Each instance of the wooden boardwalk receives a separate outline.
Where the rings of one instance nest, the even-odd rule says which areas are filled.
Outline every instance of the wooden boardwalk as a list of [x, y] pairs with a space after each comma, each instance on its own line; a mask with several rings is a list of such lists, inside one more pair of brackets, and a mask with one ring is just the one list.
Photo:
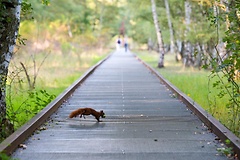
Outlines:
[[[101, 159], [106, 160], [179, 160], [224, 160], [228, 158], [219, 154], [216, 149], [222, 146], [216, 139], [216, 136], [208, 131], [208, 130], [196, 116], [191, 113], [184, 104], [174, 97], [170, 91], [160, 82], [160, 80], [135, 58], [131, 53], [121, 50], [116, 52], [90, 75], [81, 86], [79, 86], [69, 99], [65, 102], [51, 118], [42, 128], [44, 130], [38, 131], [25, 141], [26, 149], [19, 148], [13, 153], [12, 157], [24, 160], [93, 160]], [[106, 117], [103, 122], [97, 123], [93, 116], [87, 116], [85, 120], [77, 118], [73, 119], [68, 118], [69, 113], [80, 107], [91, 107], [97, 110], [104, 110]]]

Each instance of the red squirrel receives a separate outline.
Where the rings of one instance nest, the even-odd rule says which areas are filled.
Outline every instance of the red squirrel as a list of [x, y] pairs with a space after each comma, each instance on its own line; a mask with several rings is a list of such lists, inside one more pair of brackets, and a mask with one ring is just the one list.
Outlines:
[[76, 110], [74, 110], [74, 111], [70, 113], [69, 118], [77, 117], [79, 114], [81, 119], [83, 115], [84, 118], [85, 120], [85, 116], [84, 115], [92, 115], [96, 118], [99, 123], [100, 121], [99, 119], [100, 117], [105, 118], [105, 114], [102, 109], [100, 112], [98, 112], [95, 110], [91, 108], [80, 108]]

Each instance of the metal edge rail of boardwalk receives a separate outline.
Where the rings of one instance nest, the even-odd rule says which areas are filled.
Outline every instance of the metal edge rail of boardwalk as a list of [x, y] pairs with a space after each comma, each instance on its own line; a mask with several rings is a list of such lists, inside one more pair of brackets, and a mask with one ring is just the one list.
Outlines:
[[0, 145], [0, 153], [4, 153], [8, 155], [11, 155], [18, 146], [20, 144], [24, 141], [39, 127], [57, 110], [60, 106], [74, 91], [87, 77], [93, 73], [95, 69], [99, 66], [113, 54], [111, 52], [110, 54], [89, 69], [77, 80], [70, 86], [58, 96], [41, 111], [30, 120], [3, 141]]
[[224, 141], [228, 139], [232, 142], [230, 144], [226, 144], [230, 147], [232, 147], [234, 152], [240, 157], [240, 139], [235, 135], [228, 129], [224, 126], [217, 120], [211, 115], [206, 112], [202, 107], [195, 102], [189, 97], [182, 92], [176, 87], [173, 85], [161, 75], [153, 68], [147, 64], [138, 57], [135, 54], [134, 56], [154, 74], [161, 80], [161, 82], [165, 84], [171, 91], [175, 93], [179, 100], [181, 100], [199, 119], [214, 133], [224, 142]]

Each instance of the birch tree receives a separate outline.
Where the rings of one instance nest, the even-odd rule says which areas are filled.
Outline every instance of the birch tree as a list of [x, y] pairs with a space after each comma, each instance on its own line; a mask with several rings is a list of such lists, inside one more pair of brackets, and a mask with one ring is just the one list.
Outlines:
[[5, 119], [7, 114], [6, 103], [5, 96], [6, 98], [6, 83], [8, 71], [9, 64], [11, 59], [13, 55], [14, 48], [18, 34], [19, 26], [20, 22], [21, 2], [22, 4], [21, 0], [10, 0], [6, 1], [2, 0], [0, 2], [0, 9], [1, 7], [0, 14], [0, 65], [0, 85], [1, 89], [0, 94], [0, 118], [1, 122]]
[[170, 53], [174, 53], [175, 52], [174, 37], [174, 33], [172, 24], [170, 11], [169, 7], [169, 3], [168, 0], [164, 0], [165, 4], [166, 12], [168, 21], [168, 25], [170, 34]]
[[164, 44], [163, 42], [161, 30], [159, 24], [158, 17], [157, 13], [156, 8], [155, 0], [151, 0], [152, 7], [152, 11], [154, 23], [156, 31], [158, 43], [158, 51], [160, 56], [159, 59], [158, 64], [158, 68], [160, 68], [164, 67], [164, 54], [165, 56]]
[[183, 60], [184, 66], [189, 66], [192, 61], [191, 49], [191, 45], [189, 41], [187, 36], [190, 31], [191, 17], [191, 6], [188, 0], [185, 0], [185, 24], [186, 28], [184, 34], [185, 39], [184, 44], [184, 55]]

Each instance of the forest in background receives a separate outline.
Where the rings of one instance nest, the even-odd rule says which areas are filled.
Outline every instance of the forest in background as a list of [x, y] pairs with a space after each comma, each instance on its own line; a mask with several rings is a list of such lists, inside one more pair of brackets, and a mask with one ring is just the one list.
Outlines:
[[[158, 51], [158, 45], [156, 33], [154, 26], [151, 0], [146, 0], [67, 0], [51, 0], [47, 1], [37, 0], [24, 0], [23, 2], [20, 29], [17, 48], [12, 61], [12, 68], [10, 68], [10, 77], [15, 77], [19, 75], [15, 71], [21, 72], [21, 78], [15, 78], [17, 85], [21, 87], [23, 83], [27, 88], [29, 83], [28, 77], [34, 81], [37, 69], [43, 69], [46, 64], [51, 64], [61, 66], [57, 62], [68, 63], [60, 61], [55, 56], [64, 58], [69, 60], [74, 59], [77, 68], [86, 62], [86, 57], [92, 59], [98, 59], [115, 48], [115, 42], [118, 36], [128, 36], [130, 40], [130, 49], [153, 50]], [[224, 66], [216, 67], [218, 63], [221, 64], [221, 58], [226, 57], [232, 54], [227, 51], [224, 41], [228, 27], [228, 19], [226, 15], [229, 4], [226, 0], [215, 1], [205, 0], [156, 0], [156, 11], [158, 14], [159, 25], [161, 29], [162, 37], [166, 54], [175, 54], [176, 62], [182, 63], [184, 67], [195, 67], [201, 69], [204, 65], [207, 70], [213, 69], [217, 70]], [[34, 89], [38, 88], [39, 90], [35, 92], [27, 92], [27, 95], [35, 99], [34, 103], [41, 101], [48, 102], [55, 97], [53, 93], [46, 92], [37, 86], [33, 86]], [[238, 106], [232, 109], [236, 112], [235, 123], [239, 126], [239, 99], [237, 96]], [[220, 92], [218, 99], [227, 93]], [[30, 106], [22, 112], [28, 113]], [[238, 14], [236, 19], [239, 20], [239, 8], [237, 8]], [[169, 3], [169, 10], [167, 10], [166, 3]], [[239, 41], [234, 45], [239, 48]], [[216, 63], [212, 63], [212, 59], [216, 59]], [[239, 127], [234, 131], [239, 133]], [[39, 75], [38, 82], [42, 80]], [[37, 112], [41, 108], [35, 108]], [[90, 65], [85, 64], [82, 68]], [[14, 111], [11, 115], [16, 115]], [[214, 85], [218, 86], [219, 82]], [[46, 103], [41, 104], [43, 107]], [[27, 71], [23, 71], [25, 67]], [[53, 66], [48, 67], [53, 69]]]
[[[45, 49], [51, 47], [58, 50], [63, 54], [72, 50], [83, 50], [91, 48], [96, 48], [100, 49], [108, 47], [113, 47], [116, 39], [119, 34], [122, 38], [126, 35], [132, 40], [130, 46], [132, 48], [156, 50], [158, 49], [157, 37], [154, 25], [150, 1], [146, 0], [138, 1], [140, 0], [88, 0], [78, 1], [72, 0], [66, 1], [60, 0], [58, 1], [54, 0], [48, 1], [48, 5], [41, 4], [41, 0], [36, 1], [32, 0], [27, 0], [26, 3], [32, 13], [28, 14], [29, 10], [23, 14], [20, 30], [20, 35], [28, 40], [26, 42], [31, 49]], [[201, 0], [156, 0], [157, 11], [158, 15], [159, 25], [161, 29], [164, 46], [166, 52], [171, 52], [176, 55], [176, 60], [182, 62], [187, 67], [192, 66], [200, 68], [209, 65], [211, 58], [218, 58], [216, 48], [216, 46], [221, 57], [227, 57], [228, 55], [224, 41], [225, 32], [227, 31], [229, 23], [224, 14], [228, 10], [227, 3], [223, 0], [219, 1]], [[165, 8], [167, 3], [170, 9]]]

